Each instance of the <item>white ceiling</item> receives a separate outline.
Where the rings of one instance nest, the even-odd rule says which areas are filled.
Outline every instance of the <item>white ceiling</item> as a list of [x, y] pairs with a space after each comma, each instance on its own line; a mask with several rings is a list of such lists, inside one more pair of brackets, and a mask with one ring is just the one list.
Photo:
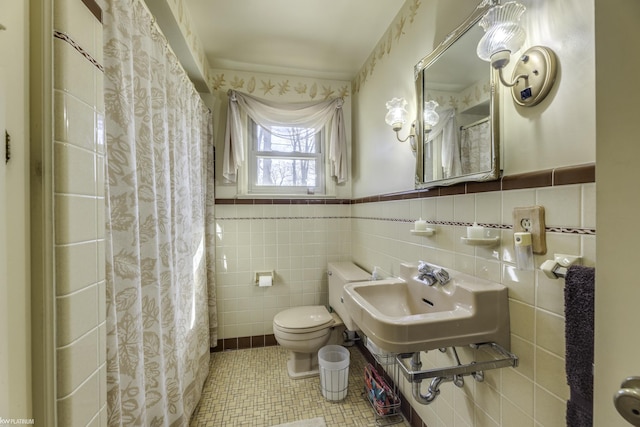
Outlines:
[[358, 72], [406, 0], [185, 0], [194, 29], [202, 44], [211, 67], [247, 71], [274, 73], [343, 80], [351, 80]]

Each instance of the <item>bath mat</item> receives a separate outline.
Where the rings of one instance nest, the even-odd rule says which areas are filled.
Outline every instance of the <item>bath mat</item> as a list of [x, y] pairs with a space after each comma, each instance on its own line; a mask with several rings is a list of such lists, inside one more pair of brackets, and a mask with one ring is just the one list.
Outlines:
[[271, 427], [326, 427], [325, 421], [323, 417], [318, 417], [318, 418], [303, 420], [287, 423], [277, 425]]

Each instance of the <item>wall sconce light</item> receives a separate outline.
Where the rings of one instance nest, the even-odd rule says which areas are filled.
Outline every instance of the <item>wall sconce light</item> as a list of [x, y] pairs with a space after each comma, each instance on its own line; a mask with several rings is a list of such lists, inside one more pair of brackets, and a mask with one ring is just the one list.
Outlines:
[[519, 50], [522, 46], [526, 37], [524, 30], [518, 23], [526, 8], [515, 1], [492, 7], [478, 23], [486, 31], [477, 47], [477, 55], [482, 59], [491, 63], [492, 67], [498, 71], [500, 80], [504, 86], [511, 88], [514, 101], [521, 106], [534, 106], [543, 100], [549, 92], [554, 84], [557, 71], [557, 62], [555, 54], [551, 49], [541, 46], [535, 46], [525, 51], [514, 68], [511, 84], [504, 80], [503, 73], [503, 68], [509, 63], [511, 54]]
[[[402, 128], [406, 120], [408, 113], [406, 109], [407, 103], [404, 98], [394, 98], [386, 103], [386, 107], [388, 111], [385, 117], [385, 122], [395, 131], [398, 141], [403, 142], [410, 140], [411, 147], [414, 152], [416, 151], [415, 140], [415, 121], [412, 123], [409, 135], [402, 140], [399, 136], [399, 132]], [[428, 134], [434, 126], [438, 123], [439, 115], [435, 110], [438, 106], [437, 101], [427, 101], [424, 106], [424, 113], [423, 117], [424, 127], [424, 133]]]
[[403, 98], [394, 98], [386, 103], [386, 107], [388, 111], [385, 117], [385, 122], [395, 131], [398, 141], [404, 142], [410, 139], [410, 143], [413, 150], [415, 151], [415, 124], [412, 124], [410, 132], [406, 138], [402, 139], [399, 136], [399, 132], [402, 128], [406, 120], [408, 113], [406, 109], [407, 101]]
[[432, 100], [425, 103], [424, 108], [423, 120], [424, 122], [424, 133], [427, 134], [431, 131], [432, 127], [436, 125], [439, 120], [439, 115], [435, 110], [439, 105], [436, 101]]

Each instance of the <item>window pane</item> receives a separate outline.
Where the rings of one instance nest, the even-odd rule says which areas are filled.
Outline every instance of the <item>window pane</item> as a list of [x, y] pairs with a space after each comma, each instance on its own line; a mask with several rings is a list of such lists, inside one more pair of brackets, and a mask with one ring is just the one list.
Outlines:
[[257, 169], [256, 186], [274, 186], [315, 187], [317, 178], [316, 171], [316, 159], [310, 159], [267, 158], [258, 158], [257, 159]]
[[315, 129], [288, 127], [272, 127], [270, 133], [260, 126], [256, 126], [257, 133], [256, 138], [256, 151], [263, 151], [286, 152], [314, 153], [318, 153], [319, 144], [316, 137], [318, 133]]

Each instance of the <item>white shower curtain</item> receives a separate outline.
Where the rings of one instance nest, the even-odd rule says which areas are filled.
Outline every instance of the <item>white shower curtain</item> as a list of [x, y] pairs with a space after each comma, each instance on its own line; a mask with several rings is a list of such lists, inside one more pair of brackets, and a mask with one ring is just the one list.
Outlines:
[[104, 49], [106, 124], [106, 218], [107, 390], [108, 422], [109, 426], [186, 426], [199, 398], [208, 370], [209, 355], [208, 278], [213, 272], [212, 235], [207, 235], [206, 219], [210, 219], [213, 200], [211, 176], [207, 172], [212, 160], [207, 156], [212, 137], [211, 116], [154, 22], [146, 6], [139, 0], [107, 0], [104, 16]]
[[439, 113], [440, 117], [438, 123], [431, 129], [425, 144], [431, 142], [431, 150], [434, 146], [440, 148], [441, 173], [427, 177], [430, 179], [436, 179], [449, 178], [460, 174], [460, 147], [456, 122], [456, 110], [452, 108], [443, 108]]
[[461, 132], [461, 138], [460, 147], [462, 155], [462, 173], [467, 174], [476, 173], [490, 170], [493, 153], [491, 147], [491, 124], [488, 118], [473, 124], [465, 128]]

